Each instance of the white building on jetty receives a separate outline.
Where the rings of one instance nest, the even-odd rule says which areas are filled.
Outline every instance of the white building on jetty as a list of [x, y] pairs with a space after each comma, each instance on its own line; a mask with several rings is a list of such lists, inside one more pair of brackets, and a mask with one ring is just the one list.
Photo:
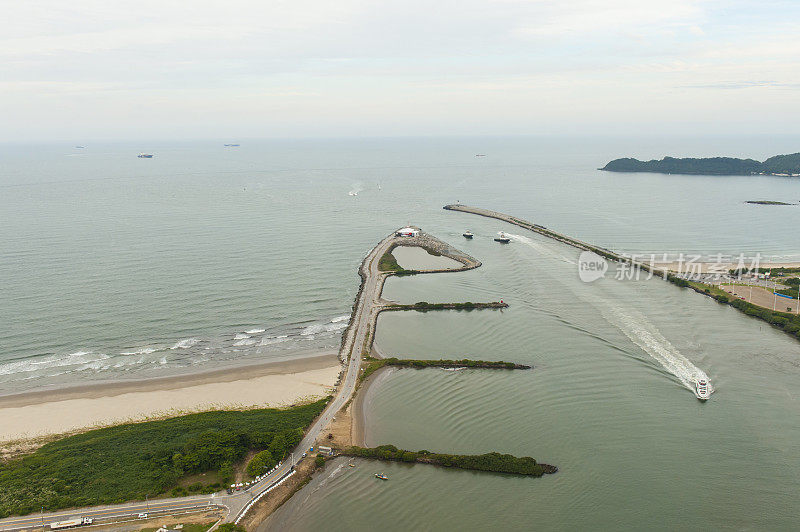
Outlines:
[[396, 232], [396, 236], [403, 237], [416, 237], [419, 233], [419, 229], [411, 227], [406, 227], [401, 229]]

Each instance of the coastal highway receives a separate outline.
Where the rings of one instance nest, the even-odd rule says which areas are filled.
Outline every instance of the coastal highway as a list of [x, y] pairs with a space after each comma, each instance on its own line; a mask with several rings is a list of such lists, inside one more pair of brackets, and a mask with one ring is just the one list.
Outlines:
[[238, 522], [258, 498], [275, 487], [291, 474], [295, 462], [303, 453], [316, 444], [323, 430], [327, 428], [337, 413], [352, 397], [357, 384], [361, 360], [361, 351], [371, 334], [378, 313], [383, 304], [380, 295], [387, 274], [380, 272], [378, 266], [380, 258], [397, 239], [394, 232], [376, 245], [367, 255], [361, 265], [362, 287], [356, 300], [348, 329], [340, 350], [340, 358], [347, 361], [346, 373], [333, 399], [318, 418], [312, 424], [290, 458], [281, 463], [278, 468], [245, 491], [239, 491], [229, 495], [224, 492], [215, 494], [153, 500], [149, 502], [136, 502], [118, 505], [102, 506], [0, 519], [0, 531], [11, 531], [41, 528], [53, 522], [82, 517], [91, 517], [102, 523], [134, 519], [141, 513], [148, 513], [150, 517], [185, 511], [197, 511], [219, 507], [227, 509], [226, 522]]
[[109, 506], [101, 506], [77, 510], [68, 510], [51, 513], [38, 513], [20, 517], [13, 517], [0, 520], [0, 530], [9, 531], [41, 529], [43, 524], [48, 528], [50, 523], [78, 518], [89, 517], [95, 520], [95, 524], [105, 524], [122, 521], [137, 519], [139, 514], [145, 513], [152, 517], [172, 513], [195, 512], [220, 508], [224, 508], [226, 504], [221, 504], [216, 497], [205, 496], [160, 500], [155, 500], [148, 503], [140, 502]]

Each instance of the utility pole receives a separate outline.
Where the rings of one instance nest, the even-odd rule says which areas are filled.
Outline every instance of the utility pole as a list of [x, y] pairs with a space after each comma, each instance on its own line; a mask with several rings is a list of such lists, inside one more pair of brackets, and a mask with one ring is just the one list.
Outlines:
[[43, 531], [45, 529], [44, 518], [44, 508], [42, 505], [41, 509], [42, 513], [41, 518], [42, 523], [42, 527]]

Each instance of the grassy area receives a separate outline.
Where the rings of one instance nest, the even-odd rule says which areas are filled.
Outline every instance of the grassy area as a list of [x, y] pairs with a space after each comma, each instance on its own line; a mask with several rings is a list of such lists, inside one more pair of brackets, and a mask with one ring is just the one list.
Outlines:
[[398, 264], [396, 258], [392, 253], [396, 246], [391, 246], [382, 256], [379, 261], [379, 270], [385, 272], [393, 272], [397, 275], [413, 275], [419, 272], [416, 270], [409, 270], [405, 269]]
[[408, 451], [399, 449], [392, 445], [385, 445], [373, 448], [351, 447], [341, 452], [341, 454], [363, 458], [411, 463], [422, 463], [444, 467], [532, 476], [539, 477], [546, 473], [553, 473], [557, 471], [556, 467], [543, 464], [539, 464], [532, 457], [516, 457], [510, 454], [490, 453], [479, 455], [457, 455], [434, 453], [426, 450], [418, 451]]
[[[128, 424], [94, 430], [48, 443], [31, 454], [0, 464], [0, 517], [37, 511], [42, 507], [47, 511], [70, 507], [111, 504], [157, 496], [172, 489], [175, 495], [190, 493], [208, 493], [218, 490], [231, 479], [234, 465], [250, 451], [267, 449], [278, 459], [300, 441], [304, 430], [322, 410], [326, 403], [326, 399], [309, 404], [285, 409], [258, 409], [243, 411], [219, 411], [194, 414], [162, 420]], [[184, 477], [214, 471], [221, 482], [208, 485], [197, 482], [186, 488], [176, 486]]]

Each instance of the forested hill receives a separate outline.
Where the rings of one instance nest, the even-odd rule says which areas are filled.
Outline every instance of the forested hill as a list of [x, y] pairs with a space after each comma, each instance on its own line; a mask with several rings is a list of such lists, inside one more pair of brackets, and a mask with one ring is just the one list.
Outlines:
[[747, 175], [758, 174], [781, 175], [800, 175], [800, 153], [785, 155], [778, 155], [770, 158], [763, 162], [752, 159], [745, 159], [726, 157], [698, 158], [683, 158], [665, 157], [660, 160], [643, 161], [632, 158], [622, 158], [611, 161], [600, 170], [619, 172], [648, 172], [672, 174], [711, 175]]

